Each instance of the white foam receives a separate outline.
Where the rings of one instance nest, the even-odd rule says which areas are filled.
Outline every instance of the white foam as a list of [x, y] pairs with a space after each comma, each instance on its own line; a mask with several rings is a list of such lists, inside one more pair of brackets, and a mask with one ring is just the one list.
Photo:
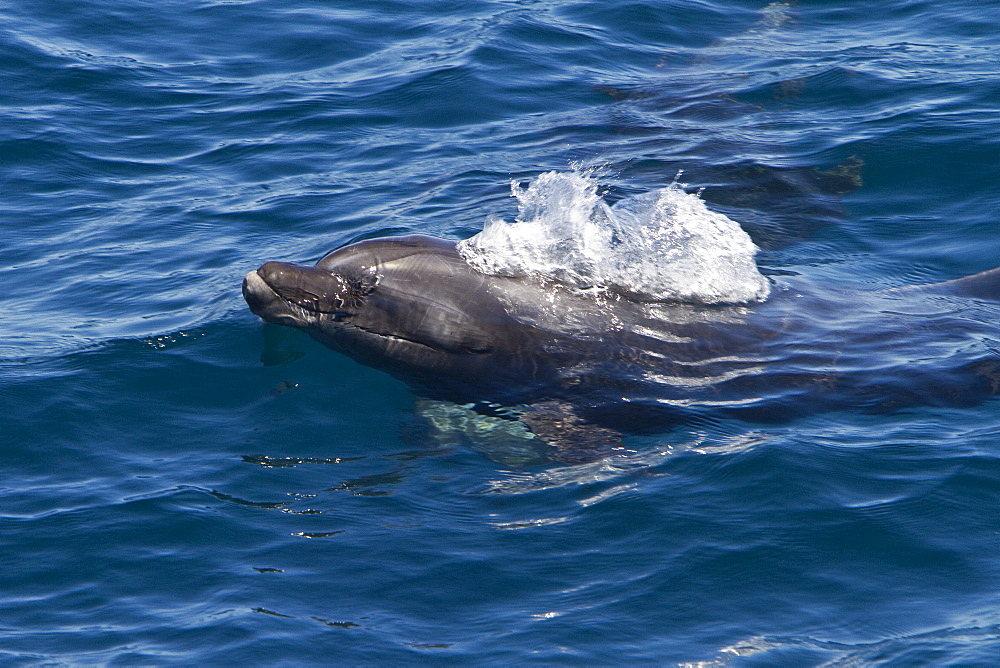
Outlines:
[[582, 289], [605, 289], [647, 301], [681, 301], [699, 303], [743, 303], [765, 300], [769, 293], [769, 283], [756, 267], [755, 256], [758, 250], [744, 230], [726, 215], [710, 211], [697, 195], [687, 193], [677, 184], [620, 201], [610, 208], [597, 191], [598, 183], [590, 176], [577, 172], [549, 172], [539, 175], [525, 190], [512, 182], [512, 195], [518, 199], [518, 218], [512, 223], [490, 218], [480, 233], [458, 244], [459, 251], [472, 266], [486, 274], [513, 276], [534, 276]]

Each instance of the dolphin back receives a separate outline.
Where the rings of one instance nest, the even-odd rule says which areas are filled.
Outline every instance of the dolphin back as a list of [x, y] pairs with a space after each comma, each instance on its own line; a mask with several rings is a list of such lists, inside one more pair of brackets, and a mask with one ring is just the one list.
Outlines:
[[953, 294], [958, 296], [1000, 302], [1000, 267], [968, 276], [935, 284], [927, 287]]

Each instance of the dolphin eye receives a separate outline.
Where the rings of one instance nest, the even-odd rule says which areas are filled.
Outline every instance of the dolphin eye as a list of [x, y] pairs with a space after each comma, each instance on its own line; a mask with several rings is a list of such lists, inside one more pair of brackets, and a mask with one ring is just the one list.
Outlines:
[[491, 348], [484, 346], [478, 346], [476, 347], [470, 346], [466, 348], [466, 352], [476, 355], [487, 354], [492, 352]]

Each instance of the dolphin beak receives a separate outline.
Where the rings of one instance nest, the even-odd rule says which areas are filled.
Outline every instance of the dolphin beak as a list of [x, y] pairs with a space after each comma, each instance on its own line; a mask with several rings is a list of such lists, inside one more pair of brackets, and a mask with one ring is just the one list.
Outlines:
[[327, 270], [281, 262], [272, 261], [264, 264], [254, 272], [249, 273], [243, 282], [243, 293], [252, 311], [269, 322], [304, 327], [316, 317], [342, 318], [357, 307], [357, 301], [373, 288], [362, 279], [349, 279]]
[[242, 292], [251, 312], [268, 322], [301, 328], [305, 323], [291, 311], [286, 301], [279, 296], [256, 270], [247, 273], [242, 283]]

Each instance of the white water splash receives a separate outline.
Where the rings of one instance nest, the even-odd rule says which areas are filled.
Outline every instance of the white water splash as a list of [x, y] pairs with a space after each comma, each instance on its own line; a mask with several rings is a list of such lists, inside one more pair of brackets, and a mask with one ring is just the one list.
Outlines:
[[591, 176], [575, 172], [547, 172], [537, 177], [525, 190], [512, 183], [512, 195], [518, 199], [519, 214], [512, 224], [499, 219], [489, 219], [482, 232], [458, 244], [459, 251], [472, 266], [483, 273], [510, 276], [536, 276], [581, 289], [596, 288], [622, 293], [642, 300], [705, 303], [742, 303], [766, 300], [770, 285], [755, 264], [757, 249], [745, 231], [727, 216], [710, 211], [697, 195], [686, 193], [679, 184], [622, 200], [609, 207], [597, 192], [597, 183]]

